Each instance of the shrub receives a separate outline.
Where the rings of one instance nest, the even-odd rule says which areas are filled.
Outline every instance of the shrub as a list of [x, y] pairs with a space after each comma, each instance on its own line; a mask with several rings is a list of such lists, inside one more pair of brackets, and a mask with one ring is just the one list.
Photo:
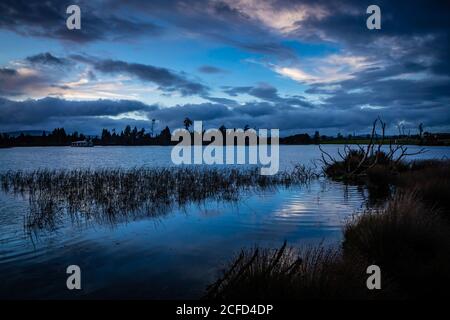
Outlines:
[[344, 260], [349, 257], [361, 259], [367, 265], [374, 264], [378, 265], [387, 277], [393, 280], [407, 297], [423, 297], [439, 295], [450, 282], [448, 271], [450, 267], [450, 240], [447, 226], [443, 223], [437, 214], [426, 207], [417, 199], [416, 195], [411, 193], [398, 196], [388, 202], [386, 208], [380, 211], [367, 212], [345, 227], [344, 234], [343, 248]]
[[[319, 247], [301, 251], [286, 248], [286, 244], [279, 250], [256, 249], [242, 252], [218, 281], [208, 288], [207, 298], [242, 299], [308, 299], [312, 298], [333, 299], [360, 298], [364, 299], [379, 298], [445, 298], [450, 284], [450, 227], [448, 223], [450, 194], [450, 161], [421, 161], [412, 163], [408, 166], [402, 165], [395, 176], [385, 179], [391, 170], [381, 163], [367, 170], [368, 186], [378, 188], [384, 183], [394, 183], [397, 189], [394, 197], [387, 201], [382, 208], [366, 211], [345, 226], [341, 251]], [[375, 264], [381, 268], [382, 278], [382, 290], [369, 291], [365, 286], [367, 266]], [[337, 172], [345, 169], [346, 161], [334, 163], [329, 169]], [[354, 159], [349, 161], [350, 166], [354, 163]], [[358, 157], [357, 152], [351, 157]]]
[[320, 246], [299, 251], [291, 248], [287, 248], [285, 243], [280, 249], [274, 250], [255, 248], [251, 250], [243, 250], [229, 266], [221, 278], [212, 285], [208, 287], [206, 297], [210, 299], [269, 299], [273, 300], [294, 299], [357, 299], [378, 297], [380, 293], [367, 290], [365, 282], [365, 269], [358, 261], [343, 260], [339, 250]]
[[448, 219], [450, 218], [449, 212], [450, 210], [450, 161], [432, 161], [420, 161], [412, 163], [410, 171], [400, 174], [396, 183], [400, 191], [404, 193], [409, 193], [414, 192], [418, 198], [428, 206], [433, 208], [437, 208], [440, 213]]

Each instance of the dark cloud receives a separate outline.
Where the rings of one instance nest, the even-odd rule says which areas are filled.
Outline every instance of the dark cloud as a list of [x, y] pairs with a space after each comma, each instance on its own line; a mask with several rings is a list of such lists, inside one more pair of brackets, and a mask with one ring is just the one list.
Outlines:
[[[203, 35], [221, 43], [244, 50], [245, 51], [262, 55], [266, 57], [275, 57], [276, 59], [290, 61], [297, 61], [298, 59], [293, 49], [273, 39], [272, 40], [269, 32], [263, 30], [255, 31], [256, 35], [242, 35], [242, 31], [238, 37], [229, 35], [228, 36], [220, 32], [216, 33], [210, 32], [203, 33]], [[257, 35], [265, 34], [266, 39], [258, 39]], [[246, 25], [241, 27], [246, 28]]]
[[23, 94], [27, 92], [31, 89], [43, 87], [49, 84], [47, 79], [38, 74], [23, 74], [14, 69], [8, 68], [0, 68], [0, 96], [17, 96]]
[[179, 105], [172, 107], [161, 107], [153, 105], [147, 105], [136, 101], [120, 100], [70, 101], [52, 98], [36, 100], [14, 101], [0, 98], [0, 132], [23, 130], [50, 130], [56, 127], [65, 127], [70, 131], [76, 130], [91, 134], [99, 134], [102, 128], [122, 128], [127, 124], [140, 127], [150, 128], [150, 121], [132, 119], [132, 117], [116, 119], [110, 117], [126, 114], [130, 112], [136, 112], [150, 119], [155, 118], [162, 129], [167, 125], [172, 129], [182, 127], [184, 118], [188, 117], [194, 120], [203, 120], [205, 128], [217, 128], [223, 125], [229, 128], [242, 128], [246, 125], [257, 128], [279, 128], [283, 135], [297, 132], [313, 132], [318, 129], [323, 133], [334, 134], [338, 131], [345, 133], [367, 133], [370, 128], [372, 122], [377, 116], [381, 116], [388, 124], [388, 132], [397, 133], [397, 124], [401, 122], [412, 132], [416, 132], [418, 124], [423, 122], [427, 128], [445, 128], [450, 121], [450, 114], [445, 112], [447, 107], [433, 106], [409, 109], [407, 113], [397, 107], [391, 110], [383, 109], [362, 109], [358, 107], [343, 109], [324, 107], [318, 107], [313, 109], [300, 107], [296, 108], [285, 108], [280, 104], [265, 102], [251, 102], [241, 105], [235, 103], [232, 107], [218, 103], [207, 103]]
[[191, 81], [180, 75], [168, 69], [147, 65], [135, 63], [130, 63], [117, 60], [91, 60], [90, 63], [92, 63], [95, 69], [103, 73], [110, 73], [114, 74], [121, 73], [125, 73], [138, 78], [143, 81], [151, 82], [157, 84], [162, 90], [170, 92], [177, 91], [186, 96], [189, 95], [204, 94], [208, 91], [207, 87], [197, 82]]
[[[393, 61], [414, 62], [426, 58], [430, 70], [435, 73], [448, 75], [450, 71], [450, 63], [448, 59], [450, 52], [450, 2], [437, 0], [423, 1], [408, 1], [404, 0], [394, 1], [382, 0], [375, 2], [381, 9], [381, 30], [368, 30], [365, 23], [368, 16], [365, 9], [374, 2], [366, 0], [344, 0], [337, 2], [314, 1], [315, 5], [320, 5], [331, 13], [325, 17], [318, 19], [310, 17], [300, 23], [298, 28], [293, 34], [298, 40], [333, 41], [339, 43], [347, 52], [363, 55], [375, 60], [380, 60], [387, 64]], [[312, 3], [310, 0], [304, 3]]]
[[183, 33], [199, 35], [204, 37], [208, 40], [231, 46], [253, 53], [272, 56], [284, 60], [297, 60], [294, 50], [288, 46], [279, 41], [278, 35], [271, 30], [262, 26], [256, 21], [252, 20], [248, 15], [234, 8], [224, 1], [198, 0], [191, 0], [187, 1], [179, 0], [156, 0], [151, 1], [141, 0], [131, 0], [127, 1], [111, 0], [115, 7], [125, 10], [136, 10], [152, 18], [163, 19], [177, 29], [178, 34], [180, 29]]
[[[406, 119], [412, 110], [428, 109], [430, 113], [435, 112], [439, 114], [445, 110], [449, 110], [450, 102], [450, 84], [448, 76], [443, 77], [432, 73], [429, 68], [420, 64], [408, 62], [401, 62], [385, 66], [367, 69], [354, 74], [354, 78], [336, 83], [333, 88], [322, 84], [314, 84], [305, 92], [311, 94], [325, 94], [324, 106], [331, 109], [354, 109], [367, 107], [403, 114]], [[448, 119], [445, 114], [442, 119]]]
[[[25, 35], [46, 37], [78, 42], [87, 42], [97, 40], [107, 40], [126, 39], [130, 37], [145, 35], [158, 35], [162, 32], [162, 28], [150, 22], [146, 21], [145, 22], [124, 18], [122, 12], [109, 12], [109, 8], [108, 3], [104, 3], [88, 1], [76, 1], [68, 3], [56, 0], [39, 1], [19, 0], [2, 0], [0, 3], [0, 28], [10, 30]], [[81, 30], [68, 30], [66, 26], [66, 20], [68, 16], [65, 11], [70, 4], [76, 4], [80, 6], [82, 21]]]
[[233, 97], [235, 97], [241, 94], [247, 94], [260, 99], [263, 100], [279, 104], [283, 104], [287, 106], [300, 106], [310, 108], [315, 107], [309, 102], [301, 96], [289, 97], [281, 97], [278, 92], [277, 88], [265, 83], [262, 83], [257, 86], [253, 87], [252, 86], [230, 87], [225, 87], [223, 91]]
[[57, 57], [48, 52], [46, 52], [27, 57], [21, 61], [17, 61], [20, 65], [17, 69], [9, 68], [0, 68], [0, 96], [10, 97], [15, 96], [26, 95], [30, 96], [34, 93], [49, 87], [68, 89], [68, 87], [63, 85], [58, 84], [70, 68], [70, 60], [65, 58]]
[[257, 118], [259, 117], [263, 117], [269, 115], [273, 115], [277, 113], [276, 109], [273, 105], [266, 102], [261, 102], [263, 103], [246, 103], [246, 104], [235, 109], [236, 112], [240, 114], [249, 116]]
[[28, 57], [25, 59], [29, 62], [33, 64], [58, 65], [65, 65], [69, 62], [68, 61], [67, 59], [60, 58], [53, 56], [51, 53], [47, 52], [46, 53], [42, 53]]
[[[33, 73], [20, 74], [17, 70], [10, 68], [0, 68], [0, 95], [5, 96], [10, 96], [25, 93], [29, 90], [34, 90], [45, 87], [51, 87], [67, 89], [67, 86], [57, 84], [61, 79], [69, 73], [71, 69], [76, 69], [78, 63], [90, 65], [95, 71], [107, 74], [126, 74], [145, 82], [155, 83], [163, 91], [167, 93], [178, 92], [183, 96], [198, 95], [207, 95], [209, 88], [201, 83], [189, 80], [184, 73], [180, 73], [164, 68], [154, 66], [109, 59], [101, 59], [85, 55], [72, 55], [66, 58], [61, 57], [57, 57], [48, 52], [34, 55], [26, 58], [23, 62], [33, 69]], [[89, 70], [86, 76], [91, 80], [96, 82], [97, 78], [93, 70]], [[64, 69], [58, 67], [68, 67]]]
[[216, 74], [223, 73], [226, 71], [222, 69], [214, 66], [205, 65], [198, 68], [198, 71], [207, 74]]
[[96, 81], [97, 79], [97, 75], [96, 77], [95, 73], [91, 70], [88, 71], [88, 76], [89, 80]]
[[5, 68], [0, 68], [0, 77], [6, 77], [4, 78], [11, 77], [12, 77], [17, 75], [17, 71], [15, 69]]
[[233, 106], [237, 104], [237, 103], [235, 100], [219, 97], [203, 96], [201, 97], [212, 102], [219, 104], [221, 104], [229, 106]]
[[204, 128], [217, 128], [224, 125], [229, 128], [242, 128], [246, 125], [257, 128], [279, 128], [283, 135], [301, 132], [308, 132], [312, 133], [316, 130], [329, 134], [336, 134], [336, 132], [365, 134], [369, 132], [373, 120], [380, 115], [388, 124], [388, 133], [397, 133], [397, 124], [401, 122], [412, 132], [416, 132], [419, 123], [423, 122], [427, 128], [443, 128], [450, 122], [450, 115], [441, 116], [445, 108], [436, 109], [431, 112], [425, 109], [412, 110], [406, 114], [401, 110], [397, 109], [391, 110], [384, 110], [362, 109], [358, 107], [341, 110], [323, 107], [313, 109], [307, 108], [285, 108], [281, 105], [264, 102], [251, 102], [231, 108], [220, 104], [208, 104], [188, 105], [159, 109], [149, 113], [149, 117], [158, 119], [162, 123], [172, 128], [181, 127], [184, 117], [188, 117], [194, 120], [204, 120]]
[[[240, 105], [232, 99], [210, 96], [206, 85], [189, 79], [183, 74], [164, 68], [122, 61], [99, 59], [86, 56], [71, 56], [78, 62], [90, 64], [94, 72], [108, 74], [125, 73], [143, 81], [154, 83], [167, 93], [178, 91], [183, 95], [199, 95], [211, 103], [181, 105], [170, 108], [155, 108], [148, 113], [173, 127], [180, 126], [184, 116], [206, 120], [213, 125], [242, 126], [249, 124], [256, 127], [279, 128], [287, 131], [294, 130], [337, 128], [344, 130], [365, 130], [379, 114], [393, 127], [399, 122], [408, 123], [412, 128], [421, 121], [429, 127], [450, 127], [450, 60], [450, 3], [442, 1], [378, 1], [382, 14], [382, 30], [369, 31], [366, 27], [366, 8], [372, 1], [344, 0], [333, 2], [322, 0], [304, 0], [300, 1], [280, 0], [271, 2], [276, 9], [292, 8], [299, 3], [324, 9], [327, 14], [320, 18], [311, 15], [296, 23], [298, 27], [287, 34], [276, 33], [260, 21], [224, 2], [199, 0], [183, 1], [154, 0], [104, 1], [101, 10], [83, 10], [84, 6], [92, 8], [99, 3], [82, 3], [82, 29], [79, 33], [65, 29], [65, 4], [55, 1], [4, 1], [0, 2], [0, 28], [20, 33], [81, 42], [106, 39], [124, 39], [146, 34], [156, 35], [162, 30], [149, 21], [164, 21], [164, 27], [174, 26], [182, 34], [201, 36], [213, 41], [271, 58], [272, 65], [296, 66], [298, 53], [286, 45], [286, 42], [315, 43], [338, 46], [341, 54], [361, 56], [375, 64], [353, 72], [350, 79], [328, 83], [307, 84], [306, 94], [323, 95], [321, 104], [311, 103], [301, 96], [283, 96], [276, 87], [265, 84], [254, 86], [227, 87], [224, 91], [231, 97], [246, 94], [258, 99], [253, 102]], [[48, 85], [54, 78], [50, 75], [21, 73], [11, 68], [2, 68], [0, 72], [0, 95], [16, 95], [27, 91], [32, 86]], [[27, 59], [30, 64], [58, 65], [59, 58], [45, 52]], [[198, 71], [205, 73], [217, 73], [221, 68], [203, 65]], [[80, 116], [94, 127], [101, 119], [85, 114]], [[47, 121], [67, 119], [65, 114], [42, 118]], [[13, 117], [5, 122], [12, 125], [11, 121], [20, 120]], [[18, 108], [30, 101], [17, 103]], [[90, 78], [96, 79], [91, 70]], [[132, 16], [144, 19], [128, 19]], [[111, 119], [101, 120], [115, 123]]]
[[95, 122], [101, 117], [114, 116], [133, 111], [146, 112], [156, 109], [156, 106], [149, 106], [137, 101], [119, 100], [120, 101], [108, 100], [82, 101], [72, 101], [54, 98], [48, 98], [36, 100], [14, 101], [6, 99], [0, 98], [0, 125], [3, 131], [7, 131], [15, 127], [21, 129], [33, 127], [40, 129], [44, 126], [44, 129], [50, 129], [48, 123], [56, 123], [60, 120], [69, 120], [73, 118], [87, 118]]
[[247, 93], [252, 90], [252, 87], [250, 86], [241, 86], [239, 87], [224, 87], [224, 92], [233, 97], [237, 97], [240, 93], [241, 94]]
[[323, 42], [333, 41], [341, 45], [346, 53], [366, 57], [368, 61], [373, 61], [375, 65], [353, 73], [351, 79], [335, 82], [332, 87], [327, 84], [312, 84], [305, 92], [311, 94], [324, 94], [325, 98], [321, 107], [331, 110], [344, 111], [348, 113], [363, 114], [368, 112], [382, 114], [393, 121], [420, 122], [420, 117], [434, 125], [449, 128], [450, 100], [450, 59], [450, 3], [443, 1], [379, 1], [375, 3], [381, 8], [382, 20], [381, 30], [370, 31], [366, 28], [365, 21], [368, 16], [365, 10], [371, 1], [344, 0], [336, 3], [317, 1], [316, 3], [333, 13], [321, 19], [310, 17], [298, 24], [298, 29], [293, 33], [300, 41], [311, 40]]
[[167, 108], [161, 108], [150, 113], [152, 118], [156, 118], [164, 123], [168, 123], [175, 127], [180, 127], [184, 118], [188, 117], [194, 120], [198, 120], [207, 121], [227, 118], [233, 115], [232, 111], [226, 106], [221, 104], [207, 103], [202, 103], [200, 104], [192, 104], [178, 105], [173, 107]]
[[252, 87], [247, 93], [258, 98], [269, 101], [280, 101], [282, 98], [278, 95], [278, 91], [276, 88], [266, 84], [263, 84], [256, 87]]
[[[0, 4], [0, 28], [10, 30], [23, 35], [53, 38], [80, 43], [101, 40], [115, 40], [128, 41], [139, 36], [158, 36], [166, 31], [151, 20], [163, 20], [166, 24], [190, 33], [202, 35], [210, 39], [256, 53], [269, 54], [288, 59], [295, 59], [295, 54], [290, 48], [280, 43], [269, 33], [242, 13], [223, 2], [219, 1], [191, 0], [187, 2], [178, 0], [154, 1], [131, 0], [126, 2], [114, 0], [92, 1], [79, 0], [72, 3], [67, 3], [56, 0], [40, 1], [18, 0], [2, 0]], [[78, 4], [81, 9], [81, 30], [68, 30], [66, 26], [67, 15], [66, 10], [69, 4]]]

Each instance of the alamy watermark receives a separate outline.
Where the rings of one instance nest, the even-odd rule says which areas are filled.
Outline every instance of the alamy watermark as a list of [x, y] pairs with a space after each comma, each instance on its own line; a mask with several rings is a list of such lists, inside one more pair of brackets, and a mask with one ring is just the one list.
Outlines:
[[71, 15], [66, 19], [66, 25], [69, 30], [80, 30], [81, 28], [81, 11], [79, 6], [77, 5], [71, 5], [67, 7], [66, 12], [66, 13]]
[[366, 12], [368, 14], [372, 14], [367, 18], [366, 23], [366, 25], [369, 30], [374, 30], [374, 29], [378, 30], [381, 29], [381, 10], [379, 6], [377, 5], [370, 5], [369, 7], [368, 5]]
[[366, 281], [366, 285], [369, 290], [375, 290], [373, 289], [380, 290], [381, 288], [381, 270], [379, 266], [375, 265], [371, 265], [367, 267], [366, 272], [366, 273], [370, 275]]
[[77, 265], [69, 265], [66, 270], [66, 273], [70, 275], [67, 279], [66, 281], [66, 285], [69, 290], [81, 290], [81, 270], [79, 266]]
[[204, 131], [202, 121], [194, 121], [194, 129], [192, 133], [186, 129], [176, 129], [172, 135], [171, 140], [179, 143], [173, 147], [171, 154], [171, 159], [173, 163], [177, 165], [186, 164], [195, 164], [220, 165], [224, 164], [231, 165], [245, 165], [243, 164], [261, 165], [260, 171], [261, 175], [273, 175], [277, 173], [279, 169], [279, 129], [259, 129], [258, 132], [253, 129], [211, 129]]

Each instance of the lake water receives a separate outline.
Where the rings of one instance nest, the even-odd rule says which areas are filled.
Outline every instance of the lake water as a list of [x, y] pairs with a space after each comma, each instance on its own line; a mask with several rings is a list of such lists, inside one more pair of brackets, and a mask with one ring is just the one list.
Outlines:
[[[220, 272], [241, 249], [256, 246], [279, 247], [286, 239], [291, 246], [306, 246], [321, 243], [337, 245], [342, 235], [342, 225], [353, 216], [365, 208], [368, 194], [364, 188], [352, 186], [321, 179], [307, 185], [244, 195], [237, 203], [207, 201], [201, 205], [193, 204], [183, 208], [175, 208], [158, 217], [139, 216], [134, 219], [117, 223], [77, 223], [67, 218], [59, 221], [54, 229], [37, 229], [31, 231], [24, 227], [24, 219], [30, 209], [28, 200], [21, 196], [0, 191], [0, 298], [152, 298], [156, 299], [197, 298], [201, 297], [207, 285], [214, 281]], [[160, 167], [173, 166], [170, 157], [171, 147], [96, 147], [92, 148], [49, 147], [45, 148], [14, 148], [0, 150], [0, 171], [47, 169]], [[321, 156], [317, 146], [280, 146], [280, 169], [287, 170], [298, 163], [310, 166]], [[73, 264], [79, 265], [82, 271], [82, 291], [69, 291], [66, 287], [66, 267]], [[450, 147], [427, 147], [428, 152], [414, 158], [442, 158], [450, 156]], [[335, 156], [340, 146], [330, 145], [324, 149]], [[409, 147], [413, 152], [418, 147]]]

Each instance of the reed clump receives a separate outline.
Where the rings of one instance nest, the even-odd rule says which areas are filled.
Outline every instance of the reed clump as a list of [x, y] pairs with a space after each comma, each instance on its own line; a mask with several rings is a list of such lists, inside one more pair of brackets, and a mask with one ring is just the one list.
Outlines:
[[181, 207], [191, 203], [199, 203], [208, 199], [223, 201], [237, 201], [241, 192], [258, 191], [284, 186], [306, 183], [314, 177], [313, 171], [300, 165], [290, 172], [283, 172], [270, 176], [261, 176], [258, 169], [237, 169], [213, 168], [209, 169], [192, 167], [170, 168], [152, 168], [80, 170], [38, 170], [29, 172], [21, 171], [10, 171], [0, 174], [0, 183], [4, 191], [22, 195], [28, 198], [30, 203], [30, 213], [27, 224], [33, 227], [53, 226], [57, 218], [67, 213], [76, 218], [85, 218], [112, 222], [138, 214], [155, 215], [163, 214], [175, 205]]

